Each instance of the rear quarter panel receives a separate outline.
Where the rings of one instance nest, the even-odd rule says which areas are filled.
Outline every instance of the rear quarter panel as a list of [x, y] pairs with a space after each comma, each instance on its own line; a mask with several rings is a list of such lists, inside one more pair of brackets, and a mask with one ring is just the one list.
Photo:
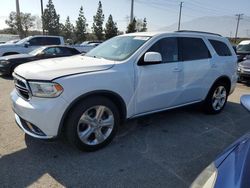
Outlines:
[[[237, 75], [237, 56], [232, 46], [228, 40], [228, 39], [221, 37], [216, 37], [210, 36], [212, 37], [207, 37], [207, 44], [210, 50], [212, 57], [211, 63], [213, 64], [212, 67], [214, 67], [214, 76], [216, 79], [222, 76], [227, 76], [231, 81], [231, 88], [230, 92], [231, 94], [234, 90], [236, 86], [238, 76]], [[227, 45], [231, 52], [232, 56], [219, 56], [209, 41], [209, 39], [221, 41]]]

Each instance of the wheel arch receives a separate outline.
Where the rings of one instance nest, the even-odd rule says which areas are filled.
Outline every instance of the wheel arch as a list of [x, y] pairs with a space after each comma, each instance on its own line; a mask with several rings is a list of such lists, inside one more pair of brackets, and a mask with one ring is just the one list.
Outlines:
[[7, 52], [2, 55], [3, 56], [11, 55], [20, 54], [18, 52]]
[[221, 76], [215, 80], [210, 89], [216, 84], [216, 83], [221, 82], [225, 83], [227, 85], [228, 93], [230, 92], [231, 88], [231, 81], [229, 77], [225, 75], [224, 75], [222, 76]]
[[123, 99], [120, 95], [114, 92], [106, 90], [98, 90], [96, 91], [92, 91], [84, 94], [80, 96], [73, 100], [64, 112], [59, 125], [58, 134], [59, 136], [62, 132], [64, 127], [64, 124], [70, 112], [78, 102], [86, 99], [91, 97], [100, 96], [105, 97], [112, 101], [118, 107], [119, 115], [120, 113], [121, 123], [122, 123], [126, 120], [127, 114], [126, 104]]

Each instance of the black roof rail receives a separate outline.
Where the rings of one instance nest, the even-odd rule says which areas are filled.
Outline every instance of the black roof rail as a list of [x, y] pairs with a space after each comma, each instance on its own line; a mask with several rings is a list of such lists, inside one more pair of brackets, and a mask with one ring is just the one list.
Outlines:
[[177, 32], [181, 32], [194, 33], [207, 34], [219, 36], [221, 37], [222, 35], [216, 33], [206, 32], [200, 31], [186, 30], [180, 30], [178, 31], [174, 31]]

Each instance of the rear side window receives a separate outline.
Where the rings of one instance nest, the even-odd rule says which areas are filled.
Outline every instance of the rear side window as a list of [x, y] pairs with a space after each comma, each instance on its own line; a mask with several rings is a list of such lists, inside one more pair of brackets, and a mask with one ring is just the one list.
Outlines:
[[206, 59], [211, 58], [211, 55], [206, 45], [202, 39], [200, 38], [193, 38], [185, 37], [181, 37], [179, 38], [180, 44], [180, 52], [182, 59], [182, 61], [189, 61], [193, 60]]
[[44, 45], [60, 45], [60, 39], [55, 37], [44, 37]]
[[71, 49], [62, 47], [59, 48], [61, 52], [60, 54], [63, 55], [72, 55], [75, 53], [72, 53]]
[[231, 56], [232, 54], [230, 50], [227, 45], [223, 42], [215, 40], [209, 40], [209, 41], [212, 45], [216, 52], [219, 56]]

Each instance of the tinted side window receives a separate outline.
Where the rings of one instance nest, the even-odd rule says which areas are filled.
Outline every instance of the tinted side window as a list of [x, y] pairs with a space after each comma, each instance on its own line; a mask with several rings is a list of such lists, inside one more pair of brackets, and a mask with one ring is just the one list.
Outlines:
[[62, 55], [73, 55], [71, 51], [71, 49], [62, 47], [59, 48], [61, 52], [59, 53]]
[[73, 55], [79, 54], [81, 53], [77, 50], [73, 48], [68, 49], [70, 50]]
[[55, 47], [48, 47], [50, 48], [46, 48], [43, 52], [47, 55], [57, 55], [61, 52], [60, 49], [59, 49]]
[[55, 37], [44, 37], [44, 45], [59, 45], [60, 43], [60, 39]]
[[35, 37], [37, 38], [33, 38], [29, 40], [30, 46], [40, 46], [44, 45], [43, 42], [44, 44], [43, 39], [43, 37]]
[[232, 54], [230, 50], [227, 45], [223, 42], [215, 40], [209, 40], [216, 52], [219, 56], [231, 56]]
[[173, 62], [179, 61], [178, 60], [178, 50], [177, 39], [175, 38], [164, 38], [155, 43], [148, 51], [149, 52], [159, 52], [162, 56], [162, 63]]
[[200, 38], [196, 38], [183, 37], [179, 38], [180, 42], [180, 52], [182, 56], [182, 60], [184, 61], [197, 60], [202, 59], [206, 59], [211, 58], [211, 56], [209, 51], [203, 40]]

